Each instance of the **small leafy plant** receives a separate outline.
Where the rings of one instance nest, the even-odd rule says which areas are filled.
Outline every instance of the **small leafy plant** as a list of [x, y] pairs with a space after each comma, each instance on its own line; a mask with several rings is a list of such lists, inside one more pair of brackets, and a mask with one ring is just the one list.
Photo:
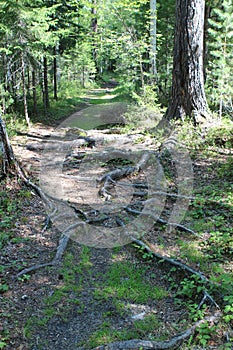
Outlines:
[[228, 323], [232, 321], [233, 319], [233, 295], [229, 295], [224, 297], [224, 302], [225, 300], [226, 304], [224, 308], [224, 315], [223, 317], [224, 321]]
[[205, 348], [209, 341], [216, 332], [216, 326], [209, 326], [208, 322], [203, 322], [205, 323], [201, 323], [197, 330], [197, 339], [200, 345], [201, 344]]
[[153, 259], [153, 254], [152, 252], [148, 252], [145, 247], [141, 246], [137, 244], [133, 244], [133, 245], [137, 250], [143, 259], [149, 262], [151, 262]]

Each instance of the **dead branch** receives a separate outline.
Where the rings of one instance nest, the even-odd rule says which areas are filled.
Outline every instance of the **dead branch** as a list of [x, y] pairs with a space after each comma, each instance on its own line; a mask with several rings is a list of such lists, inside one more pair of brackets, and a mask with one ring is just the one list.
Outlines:
[[200, 325], [206, 322], [211, 322], [209, 323], [217, 322], [220, 317], [223, 316], [221, 312], [217, 311], [212, 315], [205, 318], [195, 323], [189, 328], [183, 332], [178, 334], [169, 340], [163, 341], [154, 341], [135, 339], [125, 341], [121, 341], [112, 343], [105, 345], [99, 346], [91, 350], [130, 350], [147, 349], [160, 350], [169, 349], [173, 349], [179, 347], [183, 341], [189, 338], [196, 330]]

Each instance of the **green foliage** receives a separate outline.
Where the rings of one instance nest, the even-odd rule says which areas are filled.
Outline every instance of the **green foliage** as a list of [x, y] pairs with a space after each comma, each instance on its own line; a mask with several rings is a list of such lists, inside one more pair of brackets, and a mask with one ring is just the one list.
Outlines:
[[[180, 125], [175, 125], [178, 133], [178, 138], [180, 142], [184, 142], [186, 146], [195, 150], [203, 150], [201, 151], [212, 148], [214, 152], [215, 148], [217, 153], [219, 147], [224, 148], [232, 148], [233, 128], [233, 121], [223, 117], [221, 121], [214, 118], [211, 125], [208, 126], [208, 128], [204, 129], [199, 126], [194, 126], [191, 120], [187, 119]], [[192, 150], [189, 151], [192, 152]]]
[[209, 340], [211, 339], [214, 334], [216, 334], [217, 326], [211, 326], [207, 323], [209, 322], [205, 322], [201, 323], [197, 330], [197, 339], [201, 346], [206, 347], [206, 344], [207, 346]]
[[232, 259], [233, 255], [233, 238], [232, 236], [233, 230], [225, 228], [225, 230], [219, 231], [210, 232], [210, 237], [206, 243], [205, 246], [208, 253], [209, 259], [217, 260], [222, 261], [226, 261], [226, 259]]
[[11, 230], [14, 226], [14, 223], [17, 217], [17, 213], [18, 201], [16, 200], [11, 200], [10, 192], [5, 191], [1, 191], [0, 194], [0, 249], [7, 244], [9, 240], [13, 237], [13, 232], [12, 234]]
[[18, 280], [22, 282], [29, 281], [31, 277], [32, 276], [28, 274], [24, 274], [24, 275], [21, 276], [23, 277], [19, 277]]
[[137, 92], [133, 92], [132, 96], [133, 98], [136, 102], [138, 106], [148, 108], [152, 108], [156, 106], [158, 109], [158, 111], [161, 107], [158, 104], [158, 100], [157, 93], [155, 90], [155, 86], [147, 85], [146, 85], [139, 91], [140, 94], [135, 93]]
[[4, 293], [8, 291], [9, 288], [7, 284], [5, 283], [1, 284], [3, 283], [0, 283], [0, 293]]
[[136, 338], [144, 337], [151, 332], [152, 332], [160, 326], [160, 322], [158, 320], [157, 316], [153, 314], [147, 314], [143, 320], [138, 320], [134, 321], [132, 328], [128, 327], [121, 329], [114, 329], [114, 325], [112, 325], [108, 322], [105, 322], [101, 327], [101, 329], [93, 333], [88, 342], [89, 347], [92, 348], [106, 343], [110, 343], [116, 341], [123, 341]]
[[209, 46], [210, 50], [209, 70], [207, 77], [208, 95], [211, 106], [218, 107], [220, 118], [224, 114], [232, 113], [233, 109], [232, 99], [233, 87], [233, 67], [232, 63], [233, 57], [232, 49], [233, 41], [233, 15], [232, 0], [224, 0], [222, 3], [220, 8], [213, 8], [211, 19], [209, 21], [210, 26], [209, 30], [210, 42]]
[[138, 320], [134, 321], [134, 327], [141, 336], [145, 336], [149, 333], [155, 329], [159, 327], [160, 323], [156, 315], [154, 314], [149, 314], [148, 316], [147, 314], [143, 320]]
[[225, 304], [224, 311], [224, 315], [223, 317], [224, 321], [228, 323], [232, 321], [233, 319], [233, 296], [231, 295], [229, 295], [224, 297]]
[[96, 298], [107, 298], [113, 297], [119, 299], [126, 300], [138, 303], [144, 303], [150, 300], [156, 300], [161, 299], [167, 295], [167, 293], [163, 288], [154, 287], [146, 281], [145, 275], [147, 268], [143, 267], [140, 268], [131, 264], [127, 262], [115, 262], [110, 268], [107, 274], [106, 279], [106, 286], [96, 292]]
[[[144, 131], [150, 133], [150, 129], [152, 129], [157, 126], [162, 117], [162, 112], [158, 105], [157, 107], [156, 105], [152, 107], [150, 106], [140, 106], [140, 108], [137, 104], [133, 104], [131, 105], [130, 105], [127, 111], [124, 115], [125, 123], [125, 127], [122, 131], [129, 132], [135, 130], [135, 129]], [[156, 136], [158, 140], [159, 136], [160, 138], [159, 132], [158, 132]], [[150, 136], [153, 136], [153, 132], [152, 135]]]
[[177, 296], [181, 296], [194, 299], [200, 295], [206, 288], [203, 281], [197, 275], [193, 275], [189, 278], [184, 278], [180, 283], [180, 285], [176, 293]]
[[0, 349], [4, 349], [7, 345], [7, 342], [9, 338], [9, 331], [4, 329], [3, 328], [3, 332], [1, 329], [0, 342]]
[[0, 338], [0, 349], [3, 349], [7, 344], [4, 340], [3, 342]]
[[[87, 43], [83, 37], [83, 42], [77, 43], [75, 47], [69, 50], [63, 54], [62, 62], [65, 68], [63, 74], [67, 76], [74, 76], [75, 80], [69, 82], [69, 86], [72, 85], [79, 84], [82, 88], [86, 88], [90, 87], [93, 83], [95, 78], [96, 70], [95, 61], [94, 63], [93, 56], [92, 47], [88, 41]], [[62, 90], [64, 88], [61, 86]], [[67, 86], [67, 81], [66, 84]]]
[[104, 327], [101, 327], [101, 329], [93, 333], [93, 334], [88, 341], [88, 344], [90, 348], [91, 348], [104, 344], [110, 343], [119, 340], [127, 340], [135, 338], [137, 335], [136, 331], [124, 329], [122, 330], [114, 330], [107, 322]]
[[133, 245], [137, 250], [143, 259], [150, 262], [153, 260], [153, 254], [152, 252], [148, 252], [145, 248], [145, 247], [137, 245], [138, 244], [133, 244]]

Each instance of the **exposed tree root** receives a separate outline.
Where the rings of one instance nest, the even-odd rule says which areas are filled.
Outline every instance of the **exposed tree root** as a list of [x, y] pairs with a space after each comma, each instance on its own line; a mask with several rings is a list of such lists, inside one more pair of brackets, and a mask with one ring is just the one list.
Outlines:
[[34, 265], [30, 267], [24, 269], [18, 273], [15, 277], [18, 278], [24, 275], [37, 270], [48, 266], [52, 266], [56, 265], [60, 262], [65, 251], [70, 237], [68, 236], [70, 235], [63, 234], [60, 239], [59, 244], [57, 248], [56, 254], [53, 260], [52, 261], [47, 263]]
[[[138, 210], [133, 209], [127, 206], [123, 208], [128, 212], [132, 214], [149, 216], [150, 217], [154, 218], [156, 224], [156, 222], [169, 226], [174, 227], [175, 227], [184, 232], [186, 232], [199, 238], [201, 237], [197, 235], [196, 232], [188, 228], [187, 227], [177, 223], [171, 223], [163, 219], [159, 218], [158, 218], [152, 213], [148, 211], [144, 211], [142, 212]], [[147, 201], [143, 201], [140, 203], [145, 204], [146, 204]], [[150, 201], [149, 199], [148, 201]]]
[[[195, 275], [203, 281], [204, 283], [213, 284], [205, 275], [200, 272], [181, 262], [166, 256], [164, 256], [156, 252], [146, 244], [142, 241], [134, 238], [132, 238], [133, 242], [142, 247], [148, 252], [153, 254], [153, 256], [159, 259], [167, 262], [172, 265], [179, 267], [179, 268], [192, 274], [193, 275]], [[204, 304], [206, 300], [210, 300], [208, 301], [217, 308], [220, 309], [219, 305], [216, 302], [210, 294], [205, 290], [203, 290], [203, 297], [198, 307], [200, 309], [203, 304]]]
[[45, 267], [54, 265], [53, 262], [53, 261], [50, 262], [42, 264], [37, 264], [30, 267], [24, 269], [17, 274], [18, 275], [13, 276], [13, 278], [19, 278], [24, 275], [34, 271]]
[[[44, 150], [45, 148], [45, 144], [49, 145], [49, 148], [52, 149], [54, 148], [55, 149], [57, 148], [58, 140], [52, 140], [54, 139], [50, 140], [51, 141], [46, 140], [42, 143], [40, 142], [31, 144], [27, 144], [26, 149], [30, 151], [35, 151], [35, 152]], [[85, 136], [77, 136], [77, 138], [73, 141], [73, 145], [77, 148], [79, 148], [83, 146], [91, 147], [91, 148], [95, 146], [95, 140], [89, 137]], [[62, 140], [59, 142], [63, 142], [67, 140]]]
[[124, 167], [120, 169], [116, 169], [107, 173], [97, 180], [97, 184], [103, 184], [99, 191], [99, 194], [105, 198], [107, 200], [111, 199], [111, 195], [108, 191], [112, 184], [115, 184], [115, 181], [123, 178], [138, 172], [145, 167], [145, 166], [149, 159], [150, 155], [149, 153], [144, 153], [139, 161], [136, 165]]
[[140, 349], [147, 350], [151, 349], [155, 350], [172, 349], [179, 347], [183, 341], [189, 338], [202, 323], [208, 322], [212, 323], [217, 321], [222, 316], [221, 312], [217, 311], [212, 315], [205, 318], [195, 323], [189, 328], [185, 331], [175, 336], [169, 340], [163, 341], [154, 341], [135, 339], [125, 341], [121, 341], [112, 343], [105, 345], [99, 346], [91, 350], [136, 350]]
[[183, 270], [188, 272], [199, 277], [202, 281], [210, 283], [208, 282], [210, 282], [206, 276], [200, 272], [181, 262], [166, 256], [164, 256], [156, 252], [146, 244], [142, 241], [138, 239], [132, 237], [132, 241], [141, 247], [142, 247], [148, 252], [153, 254], [153, 256], [161, 260], [163, 260], [167, 262], [172, 265], [176, 266], [182, 269]]

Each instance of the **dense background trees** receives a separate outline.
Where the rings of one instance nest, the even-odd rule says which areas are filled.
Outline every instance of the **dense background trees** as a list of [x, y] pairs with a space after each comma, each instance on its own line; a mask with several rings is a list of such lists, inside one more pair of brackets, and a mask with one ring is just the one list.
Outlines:
[[[171, 92], [175, 19], [176, 0], [165, 1], [130, 0], [73, 0], [68, 2], [60, 0], [0, 0], [0, 84], [1, 106], [3, 114], [16, 113], [24, 114], [28, 125], [30, 124], [30, 116], [38, 114], [38, 105], [41, 113], [48, 114], [51, 99], [58, 100], [67, 85], [75, 87], [80, 86], [87, 87], [91, 83], [102, 83], [112, 74], [121, 85], [122, 91], [130, 95], [133, 91], [145, 93], [147, 85], [152, 85], [160, 103], [167, 107]], [[233, 43], [232, 26], [233, 20], [232, 0], [209, 0], [206, 4], [204, 32], [204, 65], [207, 97], [210, 107], [215, 108], [221, 117], [224, 113], [232, 113], [233, 108], [232, 99], [232, 47]], [[175, 41], [176, 49], [179, 42]]]

